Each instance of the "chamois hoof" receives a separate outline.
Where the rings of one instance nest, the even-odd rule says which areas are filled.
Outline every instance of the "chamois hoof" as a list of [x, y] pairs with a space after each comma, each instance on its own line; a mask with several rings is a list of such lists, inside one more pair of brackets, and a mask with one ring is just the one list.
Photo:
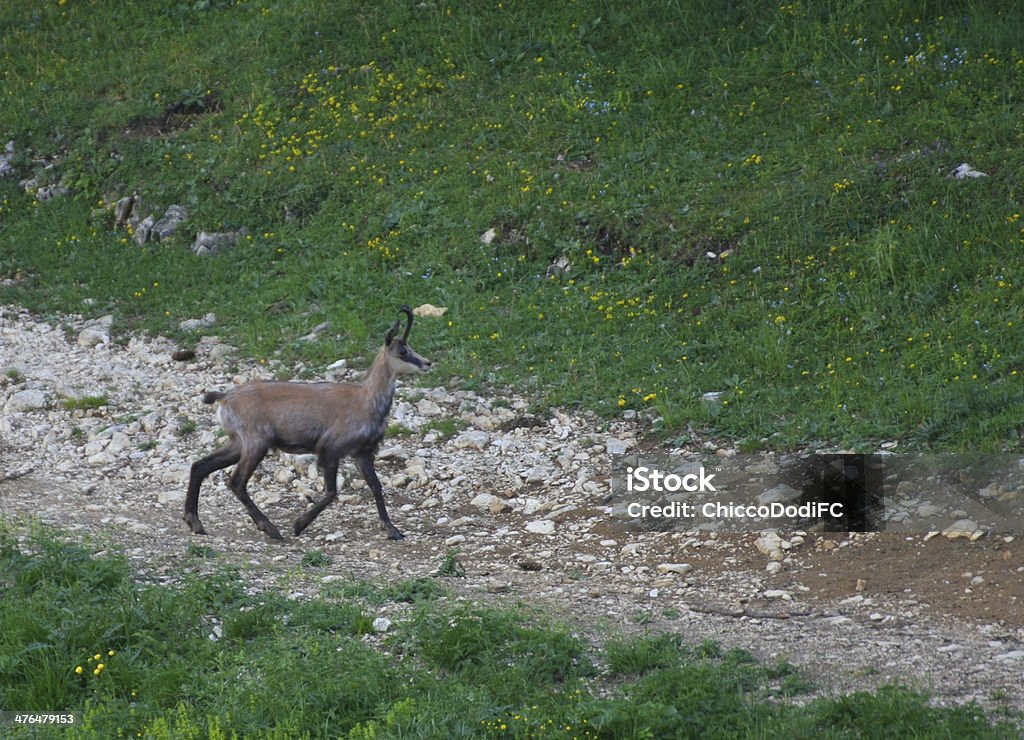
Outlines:
[[197, 516], [183, 515], [183, 520], [187, 523], [191, 531], [195, 534], [206, 535], [207, 533]]
[[405, 537], [397, 528], [391, 527], [387, 529], [387, 535], [389, 540], [395, 540], [395, 541], [404, 539]]
[[293, 535], [296, 536], [300, 535], [303, 530], [307, 527], [310, 522], [306, 517], [300, 515], [295, 521], [293, 525]]
[[283, 540], [283, 538], [276, 526], [268, 520], [257, 523], [257, 528], [265, 533], [269, 538], [276, 540]]

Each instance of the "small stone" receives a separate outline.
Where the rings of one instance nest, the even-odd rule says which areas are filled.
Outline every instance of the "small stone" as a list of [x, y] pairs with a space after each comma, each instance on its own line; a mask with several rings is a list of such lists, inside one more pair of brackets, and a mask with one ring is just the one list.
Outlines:
[[978, 524], [972, 520], [968, 519], [960, 519], [941, 531], [944, 536], [949, 539], [962, 538], [971, 538], [979, 529]]
[[121, 453], [132, 445], [132, 440], [130, 436], [122, 432], [116, 432], [111, 435], [109, 446], [107, 446], [107, 450], [112, 453]]
[[543, 519], [541, 520], [535, 520], [527, 523], [525, 527], [526, 531], [534, 534], [551, 535], [555, 530], [555, 524], [552, 520]]
[[214, 313], [207, 313], [202, 318], [194, 319], [187, 319], [180, 322], [178, 327], [183, 331], [194, 331], [200, 328], [204, 328], [212, 326], [216, 324], [217, 318]]
[[183, 206], [177, 205], [171, 205], [167, 209], [163, 217], [154, 223], [152, 227], [151, 235], [160, 240], [164, 240], [170, 238], [187, 219], [188, 215], [186, 210]]
[[800, 492], [793, 488], [785, 484], [780, 484], [758, 495], [756, 499], [759, 504], [789, 503], [800, 497]]
[[770, 556], [783, 550], [783, 540], [775, 530], [765, 530], [755, 541], [756, 548], [762, 553]]
[[110, 328], [113, 322], [113, 315], [106, 315], [92, 322], [79, 332], [77, 339], [78, 345], [84, 347], [92, 347], [102, 344], [107, 344], [110, 340]]
[[452, 440], [454, 446], [460, 449], [466, 449], [483, 450], [487, 445], [490, 439], [490, 435], [487, 432], [478, 430], [469, 430], [461, 433]]
[[295, 472], [289, 468], [278, 468], [274, 474], [274, 478], [277, 483], [284, 485], [290, 484], [296, 477]]
[[500, 500], [498, 497], [492, 494], [482, 493], [473, 498], [470, 503], [471, 505], [481, 509], [488, 509], [495, 501]]
[[485, 509], [494, 514], [499, 514], [509, 510], [513, 507], [505, 500], [492, 494], [482, 493], [472, 499], [471, 505], [481, 509]]
[[191, 249], [198, 256], [212, 256], [228, 250], [235, 246], [242, 232], [210, 232], [200, 231], [197, 235]]
[[552, 472], [549, 468], [542, 466], [535, 466], [527, 470], [524, 476], [527, 484], [545, 483], [550, 481], [552, 477]]
[[428, 399], [421, 399], [416, 405], [416, 409], [418, 413], [424, 416], [429, 416], [434, 417], [443, 415], [443, 411], [439, 405], [433, 401]]
[[692, 570], [692, 565], [684, 563], [662, 563], [657, 566], [657, 570], [659, 573], [684, 575], [688, 573]]
[[616, 438], [610, 437], [605, 440], [606, 452], [611, 455], [623, 455], [633, 446], [634, 442], [631, 440], [623, 440]]
[[972, 179], [987, 177], [987, 173], [977, 170], [969, 164], [965, 162], [957, 166], [950, 174], [950, 176], [957, 180]]
[[569, 259], [566, 255], [560, 255], [553, 263], [549, 265], [546, 271], [546, 277], [551, 278], [557, 278], [567, 273], [571, 267], [571, 263]]
[[37, 389], [24, 389], [16, 392], [9, 397], [4, 407], [5, 413], [15, 413], [28, 411], [45, 408], [46, 404], [46, 397], [44, 393]]
[[271, 488], [273, 489], [262, 490], [254, 494], [254, 496], [262, 506], [273, 505], [281, 502], [283, 499], [281, 492], [279, 488]]
[[105, 451], [101, 451], [87, 458], [88, 464], [92, 466], [104, 466], [113, 464], [115, 462], [115, 458], [109, 453]]
[[142, 219], [134, 217], [128, 221], [132, 228], [132, 237], [138, 246], [144, 246], [150, 238], [155, 219], [151, 214]]
[[122, 226], [128, 223], [134, 209], [137, 205], [140, 199], [137, 195], [121, 197], [116, 203], [114, 209], [115, 225]]
[[413, 309], [414, 316], [418, 317], [437, 318], [442, 316], [448, 311], [447, 307], [440, 307], [429, 304], [423, 304]]
[[101, 327], [87, 327], [78, 334], [77, 343], [83, 347], [92, 347], [109, 342], [109, 331]]
[[788, 601], [792, 599], [792, 595], [787, 591], [779, 589], [771, 589], [763, 592], [764, 597], [771, 600], [783, 600]]
[[464, 543], [467, 539], [465, 535], [460, 534], [449, 537], [445, 540], [445, 545], [449, 547]]
[[510, 503], [503, 499], [498, 498], [490, 503], [488, 507], [491, 513], [496, 515], [510, 511], [512, 507]]
[[38, 187], [35, 194], [35, 198], [40, 202], [46, 201], [56, 197], [62, 197], [68, 195], [70, 191], [61, 182], [53, 185]]
[[3, 153], [0, 153], [0, 177], [12, 176], [16, 173], [12, 163], [15, 157], [15, 142], [11, 139], [5, 146]]
[[386, 633], [391, 627], [393, 623], [388, 617], [378, 617], [373, 620], [372, 625], [374, 632], [379, 633]]

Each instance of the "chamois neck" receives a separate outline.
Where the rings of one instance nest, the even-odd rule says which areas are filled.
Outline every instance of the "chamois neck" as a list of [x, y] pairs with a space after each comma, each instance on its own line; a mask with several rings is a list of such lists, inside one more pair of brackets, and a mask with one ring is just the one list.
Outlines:
[[396, 382], [396, 375], [392, 370], [386, 347], [382, 348], [363, 379], [363, 385], [368, 387], [371, 395], [375, 401], [374, 406], [378, 408], [389, 409], [395, 392]]

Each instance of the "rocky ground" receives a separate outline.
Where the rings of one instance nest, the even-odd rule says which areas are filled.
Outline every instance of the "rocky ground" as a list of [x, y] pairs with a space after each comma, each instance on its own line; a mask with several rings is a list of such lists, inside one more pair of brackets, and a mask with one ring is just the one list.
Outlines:
[[[185, 350], [162, 338], [112, 337], [109, 324], [68, 317], [57, 324], [6, 306], [0, 312], [0, 517], [18, 521], [32, 518], [120, 545], [147, 580], [173, 581], [184, 567], [202, 567], [189, 545], [201, 544], [236, 564], [254, 588], [281, 588], [300, 598], [341, 577], [390, 580], [433, 574], [453, 547], [467, 576], [444, 581], [464, 597], [542, 605], [593, 637], [652, 629], [681, 632], [692, 642], [710, 639], [771, 659], [784, 658], [805, 669], [821, 693], [868, 689], [895, 680], [930, 691], [942, 705], [970, 701], [1024, 711], [1024, 537], [992, 528], [968, 511], [946, 512], [910, 492], [899, 516], [929, 513], [945, 525], [932, 530], [849, 535], [816, 531], [643, 531], [625, 526], [609, 502], [609, 483], [618, 453], [654, 450], [642, 418], [609, 421], [584, 412], [533, 408], [528, 398], [512, 395], [491, 396], [432, 385], [430, 375], [401, 383], [378, 464], [393, 520], [408, 536], [398, 543], [383, 538], [370, 496], [350, 464], [343, 468], [342, 496], [301, 536], [270, 543], [256, 530], [218, 472], [207, 481], [199, 506], [207, 537], [192, 535], [180, 518], [190, 463], [218, 445], [213, 410], [199, 402], [202, 392], [252, 378], [295, 373], [250, 363], [209, 335]], [[312, 457], [271, 454], [249, 485], [255, 500], [282, 530], [322, 489]], [[681, 460], [730, 460], [736, 451], [707, 443], [695, 450], [669, 450]], [[330, 557], [327, 567], [303, 567], [302, 557], [315, 550]], [[1020, 490], [993, 484], [989, 494], [1012, 501]], [[359, 375], [341, 363], [330, 372], [337, 380]]]

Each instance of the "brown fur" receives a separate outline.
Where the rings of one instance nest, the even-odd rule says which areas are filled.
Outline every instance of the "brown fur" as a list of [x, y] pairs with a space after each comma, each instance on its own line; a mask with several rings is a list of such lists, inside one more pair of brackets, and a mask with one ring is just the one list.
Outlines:
[[217, 416], [229, 439], [219, 450], [192, 464], [183, 518], [195, 534], [206, 534], [198, 515], [199, 488], [206, 477], [215, 471], [236, 464], [228, 485], [245, 507], [259, 529], [274, 539], [282, 539], [278, 530], [248, 496], [247, 482], [270, 448], [288, 452], [315, 454], [324, 475], [325, 496], [295, 520], [293, 534], [299, 535], [337, 495], [337, 473], [341, 458], [351, 457], [373, 493], [381, 523], [392, 540], [403, 537], [387, 515], [381, 484], [374, 470], [373, 459], [385, 431], [394, 394], [397, 373], [427, 372], [432, 364], [414, 352], [406, 341], [412, 324], [412, 311], [405, 305], [401, 310], [409, 317], [403, 337], [396, 338], [399, 322], [394, 323], [371, 368], [360, 383], [310, 383], [253, 381], [222, 392], [207, 392], [202, 396], [203, 403], [218, 404]]

